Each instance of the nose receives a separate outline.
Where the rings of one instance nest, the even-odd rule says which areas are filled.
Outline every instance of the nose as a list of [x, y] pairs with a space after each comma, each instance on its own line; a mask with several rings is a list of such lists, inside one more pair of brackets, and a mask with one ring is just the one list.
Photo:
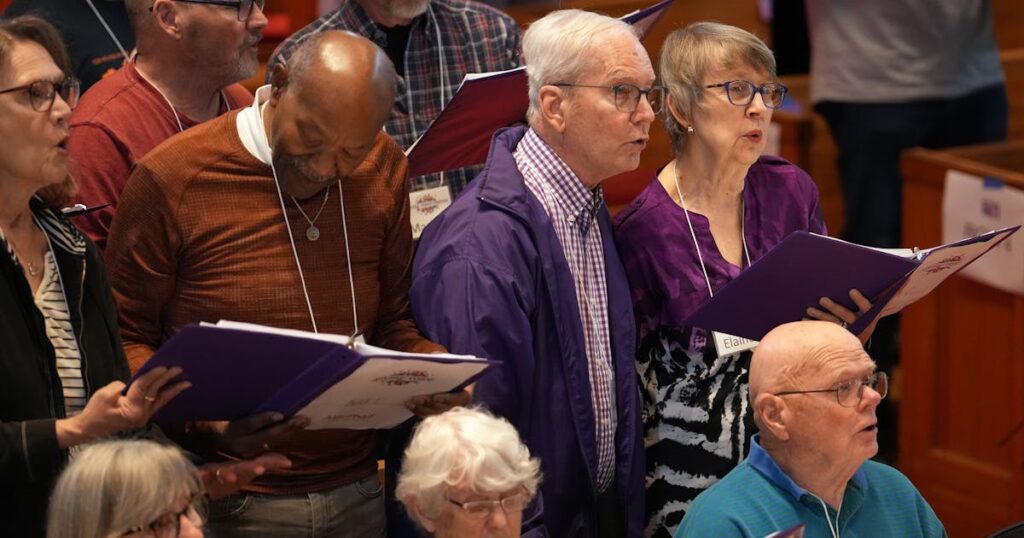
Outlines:
[[649, 100], [649, 95], [642, 95], [637, 104], [636, 108], [633, 112], [631, 118], [634, 123], [645, 123], [649, 124], [654, 122], [655, 114]]
[[202, 527], [203, 527], [202, 520], [197, 517], [195, 519], [188, 514], [182, 514], [179, 518], [180, 527], [179, 528], [178, 538], [203, 538], [204, 534]]
[[868, 385], [864, 385], [859, 407], [864, 410], [868, 409], [872, 409], [878, 406], [882, 399], [881, 393], [874, 388]]
[[327, 177], [336, 175], [338, 168], [334, 155], [324, 152], [326, 153], [320, 153], [310, 158], [309, 165], [313, 172], [319, 177]]
[[263, 10], [255, 0], [249, 18], [247, 21], [247, 25], [249, 28], [262, 31], [268, 24], [268, 20]]
[[58, 123], [65, 123], [69, 120], [72, 110], [69, 104], [63, 99], [59, 93], [55, 92], [53, 103], [51, 107], [50, 113]]
[[747, 115], [754, 116], [762, 115], [769, 109], [766, 104], [764, 95], [759, 91], [755, 91], [755, 95], [746, 109]]
[[502, 506], [498, 505], [491, 512], [487, 521], [488, 527], [492, 529], [506, 529], [509, 525], [509, 518]]

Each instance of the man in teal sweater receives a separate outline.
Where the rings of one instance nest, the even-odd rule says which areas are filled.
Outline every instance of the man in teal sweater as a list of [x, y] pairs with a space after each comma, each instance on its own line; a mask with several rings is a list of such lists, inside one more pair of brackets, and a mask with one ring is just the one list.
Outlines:
[[803, 523], [807, 537], [944, 537], [947, 533], [929, 505], [905, 476], [892, 467], [868, 460], [878, 451], [876, 408], [887, 392], [888, 380], [883, 372], [875, 372], [875, 365], [854, 335], [837, 325], [820, 321], [801, 321], [777, 327], [762, 340], [752, 358], [750, 372], [750, 399], [760, 433], [754, 437], [748, 458], [722, 480], [697, 497], [677, 531], [675, 537], [761, 537]]

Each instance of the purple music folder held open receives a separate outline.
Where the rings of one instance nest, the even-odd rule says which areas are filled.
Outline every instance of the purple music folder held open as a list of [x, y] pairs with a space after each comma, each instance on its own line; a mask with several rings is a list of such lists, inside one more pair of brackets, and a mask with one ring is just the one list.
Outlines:
[[[375, 370], [385, 376], [393, 370], [402, 371], [402, 367], [387, 369], [392, 364], [417, 364], [421, 377], [403, 380], [404, 385], [438, 380], [443, 385], [424, 383], [430, 390], [421, 394], [461, 389], [483, 374], [492, 361], [467, 356], [410, 354], [357, 344], [354, 348], [338, 341], [344, 337], [325, 335], [300, 336], [298, 331], [283, 331], [235, 322], [233, 326], [187, 325], [166, 342], [135, 375], [132, 380], [157, 366], [180, 366], [184, 370], [180, 378], [191, 382], [192, 386], [165, 405], [152, 419], [158, 423], [176, 423], [205, 420], [233, 420], [267, 411], [277, 411], [287, 416], [294, 415], [331, 390], [374, 362], [389, 363]], [[398, 414], [404, 419], [412, 416], [404, 407], [404, 396], [397, 402], [387, 401], [386, 396], [403, 388], [395, 386], [394, 379], [389, 378], [383, 387], [354, 387], [334, 396], [331, 402], [320, 403], [318, 409], [330, 411], [333, 401], [338, 401], [337, 407], [349, 406], [345, 424], [334, 426], [329, 420], [311, 416], [311, 428], [346, 427], [370, 428], [394, 426]], [[355, 405], [345, 400], [346, 392], [354, 393], [365, 390], [381, 401], [367, 402], [364, 394]], [[443, 365], [468, 365], [464, 371], [444, 371]], [[440, 374], [429, 366], [424, 369], [423, 364], [437, 365]], [[372, 402], [373, 410], [365, 410]], [[422, 375], [434, 376], [425, 380]]]
[[1019, 229], [1018, 225], [926, 250], [898, 249], [900, 253], [867, 247], [804, 231], [794, 232], [724, 287], [683, 321], [686, 325], [757, 340], [779, 325], [804, 318], [808, 307], [817, 306], [821, 297], [828, 297], [854, 311], [858, 310], [849, 296], [849, 290], [858, 289], [873, 303], [873, 307], [847, 328], [858, 335], [874, 320], [897, 312], [926, 294], [947, 278], [990, 250]]

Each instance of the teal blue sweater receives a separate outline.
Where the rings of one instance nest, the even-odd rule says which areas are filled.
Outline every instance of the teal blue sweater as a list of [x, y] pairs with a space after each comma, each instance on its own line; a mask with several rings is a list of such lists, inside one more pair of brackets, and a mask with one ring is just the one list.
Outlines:
[[[733, 537], [762, 538], [774, 532], [806, 523], [805, 536], [812, 538], [832, 536], [821, 502], [790, 479], [759, 444], [757, 435], [752, 439], [749, 457], [724, 478], [697, 497], [675, 534], [675, 538], [704, 537], [728, 538]], [[842, 503], [839, 520], [839, 537], [844, 538], [946, 537], [946, 532], [931, 508], [907, 478], [893, 467], [867, 460], [849, 482]], [[836, 511], [828, 507], [828, 517], [834, 527], [837, 518]]]

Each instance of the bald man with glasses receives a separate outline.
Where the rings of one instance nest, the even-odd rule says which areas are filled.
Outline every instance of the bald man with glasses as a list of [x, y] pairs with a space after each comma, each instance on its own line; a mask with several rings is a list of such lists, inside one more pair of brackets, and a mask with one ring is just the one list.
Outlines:
[[779, 326], [762, 339], [751, 360], [749, 392], [759, 433], [753, 437], [748, 458], [695, 500], [676, 533], [675, 537], [760, 537], [804, 523], [806, 536], [896, 536], [941, 537], [947, 534], [929, 505], [905, 476], [892, 467], [868, 460], [878, 452], [876, 408], [889, 391], [886, 373], [880, 372], [855, 336], [837, 324], [821, 321], [802, 321]]
[[111, 205], [77, 218], [76, 224], [104, 249], [120, 195], [134, 164], [160, 143], [178, 133], [230, 110], [249, 106], [253, 95], [237, 83], [254, 75], [258, 69], [257, 47], [267, 22], [263, 12], [264, 0], [125, 0], [136, 39], [136, 50], [117, 72], [103, 79], [86, 92], [71, 118], [69, 149], [72, 157], [71, 171], [79, 185], [79, 202], [89, 206]]

